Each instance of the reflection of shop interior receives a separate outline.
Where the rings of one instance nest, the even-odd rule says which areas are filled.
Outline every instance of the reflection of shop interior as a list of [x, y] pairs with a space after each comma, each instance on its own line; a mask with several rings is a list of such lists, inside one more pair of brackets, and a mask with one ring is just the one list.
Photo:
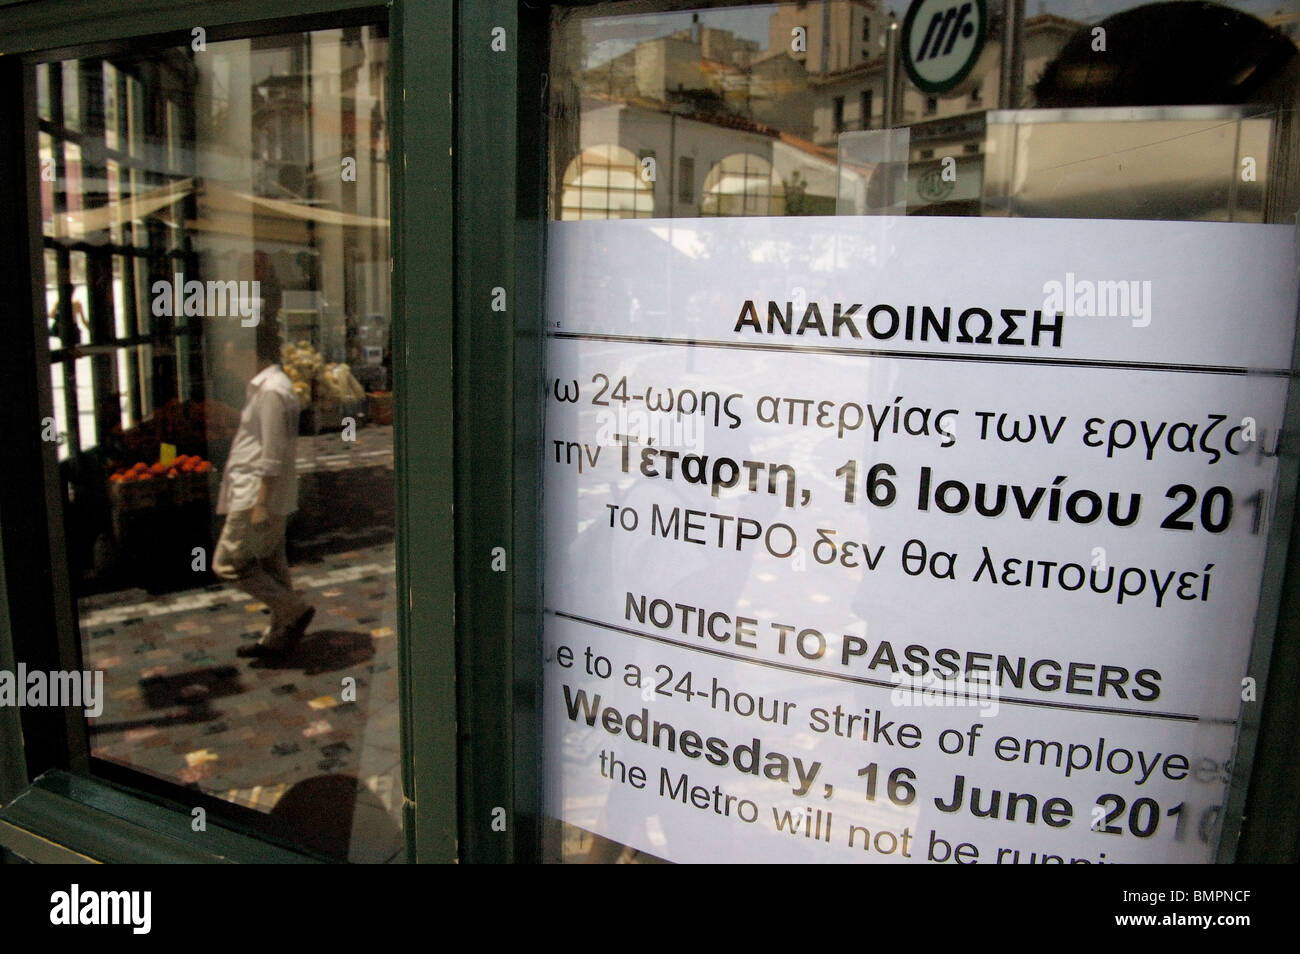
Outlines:
[[[37, 66], [41, 153], [52, 173], [42, 186], [51, 387], [67, 555], [85, 662], [107, 673], [106, 710], [89, 728], [94, 756], [268, 814], [284, 836], [335, 857], [385, 862], [401, 855], [397, 696], [393, 447], [388, 249], [388, 190], [385, 109], [386, 44], [374, 28], [360, 27], [265, 40], [230, 41], [195, 56], [178, 49], [140, 59], [83, 60]], [[311, 631], [283, 664], [236, 664], [235, 650], [267, 626], [266, 609], [212, 576], [209, 562], [224, 519], [214, 513], [220, 479], [240, 418], [248, 376], [241, 365], [254, 346], [243, 308], [255, 305], [283, 334], [282, 364], [299, 401], [297, 461], [299, 507], [289, 522], [287, 551], [295, 583], [319, 611]], [[356, 699], [339, 701], [340, 673], [356, 677]], [[354, 162], [354, 179], [339, 176], [344, 155]]]
[[[1024, 18], [1012, 40], [1016, 69], [1001, 70], [1005, 25], [994, 15], [985, 54], [969, 78], [947, 94], [925, 94], [888, 67], [887, 21], [875, 2], [853, 2], [774, 7], [766, 43], [698, 23], [608, 55], [572, 21], [557, 52], [552, 172], [556, 219], [776, 215], [861, 214], [863, 204], [843, 201], [867, 188], [863, 167], [842, 161], [846, 144], [875, 141], [887, 129], [906, 129], [906, 214], [1151, 218], [1271, 222], [1298, 201], [1270, 171], [1284, 161], [1294, 135], [1294, 109], [1277, 113], [1251, 104], [1293, 100], [1296, 80], [1295, 18], [1280, 14], [1266, 21], [1213, 3], [1155, 3], [1087, 23], [1045, 13]], [[808, 25], [807, 50], [789, 50], [790, 26]], [[1108, 52], [1101, 58], [1092, 50], [1097, 28], [1104, 29]], [[1249, 178], [1239, 174], [1247, 157], [1253, 166]]]
[[[332, 457], [356, 432], [379, 426], [391, 446], [386, 127], [383, 121], [384, 42], [364, 44], [359, 29], [225, 45], [219, 55], [190, 58], [178, 52], [140, 61], [72, 61], [39, 67], [41, 148], [53, 174], [43, 188], [52, 389], [71, 566], [80, 593], [140, 586], [155, 592], [211, 579], [192, 570], [194, 547], [210, 553], [220, 526], [212, 512], [216, 488], [244, 398], [244, 382], [231, 373], [233, 349], [251, 348], [251, 335], [229, 311], [221, 316], [183, 305], [184, 295], [155, 295], [155, 282], [187, 282], [214, 283], [259, 281], [263, 308], [286, 334], [284, 362], [302, 406], [300, 434], [333, 436]], [[305, 505], [290, 529], [310, 533], [318, 520], [334, 528], [350, 514], [358, 533], [374, 536], [375, 502], [391, 498], [391, 471], [317, 490], [331, 470], [307, 463], [303, 500], [333, 498], [317, 512]], [[356, 162], [358, 187], [348, 188], [339, 173], [342, 154]], [[313, 86], [313, 71], [325, 69], [337, 82]], [[229, 144], [253, 142], [252, 155]]]
[[[105, 672], [107, 692], [103, 713], [89, 725], [92, 754], [271, 816], [281, 834], [335, 856], [359, 862], [401, 861], [398, 672], [393, 542], [375, 545], [359, 539], [353, 549], [333, 548], [317, 558], [299, 552], [293, 573], [294, 585], [317, 609], [316, 623], [290, 659], [279, 665], [236, 665], [234, 647], [257, 637], [267, 617], [239, 591], [219, 585], [157, 597], [121, 592], [89, 597], [79, 607], [87, 664]], [[314, 824], [292, 823], [289, 799], [315, 792]], [[340, 700], [340, 677], [356, 679], [355, 700]], [[334, 780], [329, 792], [319, 791], [324, 779]]]

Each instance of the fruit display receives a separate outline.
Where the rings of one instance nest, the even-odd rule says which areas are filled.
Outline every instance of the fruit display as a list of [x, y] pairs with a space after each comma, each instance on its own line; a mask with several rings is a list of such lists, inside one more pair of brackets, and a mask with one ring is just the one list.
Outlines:
[[312, 386], [325, 364], [318, 351], [307, 341], [301, 341], [296, 345], [287, 342], [281, 346], [281, 366], [292, 383], [301, 408], [305, 409], [313, 403]]
[[281, 351], [281, 363], [286, 374], [291, 380], [301, 408], [305, 409], [313, 405], [330, 408], [346, 403], [365, 400], [365, 392], [346, 363], [326, 363], [319, 352], [306, 340], [293, 344], [283, 344]]
[[[103, 450], [109, 494], [115, 519], [127, 512], [159, 507], [177, 506], [208, 499], [214, 470], [210, 455], [223, 459], [238, 429], [240, 411], [216, 400], [181, 400], [173, 398], [155, 409], [149, 417], [128, 429], [114, 428]], [[165, 445], [170, 445], [175, 455], [168, 464], [163, 464], [161, 456]]]
[[347, 364], [337, 363], [326, 366], [318, 378], [318, 388], [322, 388], [330, 402], [343, 403], [362, 401], [366, 400], [365, 392]]
[[189, 557], [197, 544], [211, 553], [211, 516], [220, 474], [211, 461], [197, 454], [171, 454], [171, 448], [165, 447], [169, 460], [165, 463], [156, 450], [152, 457], [114, 468], [107, 478], [111, 538], [106, 543], [118, 566], [128, 572], [133, 585], [142, 585], [151, 592], [181, 585], [192, 586], [195, 578]]
[[160, 460], [151, 465], [139, 462], [129, 467], [118, 467], [109, 478], [111, 482], [147, 480], [157, 478], [176, 478], [182, 474], [195, 473], [203, 474], [210, 472], [213, 468], [211, 463], [197, 455], [177, 455], [169, 466]]
[[117, 467], [109, 477], [110, 498], [119, 512], [149, 507], [175, 506], [206, 499], [209, 495], [210, 475], [214, 470], [212, 463], [197, 455], [182, 454], [175, 457], [170, 464], [164, 464], [160, 459], [151, 464], [138, 462], [128, 467]]

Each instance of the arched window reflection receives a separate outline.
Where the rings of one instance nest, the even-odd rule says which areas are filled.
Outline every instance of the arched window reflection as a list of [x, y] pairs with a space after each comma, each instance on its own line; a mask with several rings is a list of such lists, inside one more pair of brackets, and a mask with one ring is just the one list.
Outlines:
[[751, 153], [735, 153], [724, 158], [711, 169], [705, 182], [701, 206], [701, 215], [724, 216], [764, 216], [785, 214], [785, 187], [771, 163], [762, 157]]
[[562, 220], [649, 218], [653, 215], [654, 201], [652, 185], [640, 176], [640, 164], [634, 154], [628, 150], [614, 145], [603, 144], [586, 148], [569, 163], [564, 174], [561, 213]]

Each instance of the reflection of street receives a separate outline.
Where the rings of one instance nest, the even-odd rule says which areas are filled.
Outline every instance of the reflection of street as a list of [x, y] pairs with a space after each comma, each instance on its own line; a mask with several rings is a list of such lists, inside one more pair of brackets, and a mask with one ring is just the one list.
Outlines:
[[[290, 657], [276, 664], [236, 658], [235, 648], [257, 638], [266, 623], [266, 608], [232, 587], [218, 584], [175, 592], [153, 600], [140, 589], [101, 594], [82, 600], [79, 609], [87, 665], [105, 672], [106, 698], [103, 714], [91, 724], [92, 754], [285, 819], [297, 839], [360, 861], [401, 860], [397, 626], [394, 581], [391, 427], [360, 428], [355, 442], [341, 442], [338, 432], [299, 439], [302, 506], [290, 535], [293, 586], [318, 610], [312, 627]], [[354, 692], [347, 691], [346, 679], [355, 680]]]

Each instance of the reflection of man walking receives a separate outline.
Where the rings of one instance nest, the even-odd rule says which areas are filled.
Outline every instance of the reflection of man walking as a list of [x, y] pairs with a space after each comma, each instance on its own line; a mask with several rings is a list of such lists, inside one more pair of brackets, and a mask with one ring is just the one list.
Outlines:
[[288, 656], [305, 632], [315, 611], [293, 590], [285, 552], [286, 518], [297, 509], [296, 445], [300, 406], [289, 379], [279, 366], [280, 343], [276, 320], [265, 315], [256, 327], [256, 372], [251, 375], [239, 425], [224, 472], [216, 512], [228, 515], [212, 562], [216, 576], [233, 583], [269, 608], [272, 622], [257, 643], [239, 647], [238, 656], [269, 658]]

